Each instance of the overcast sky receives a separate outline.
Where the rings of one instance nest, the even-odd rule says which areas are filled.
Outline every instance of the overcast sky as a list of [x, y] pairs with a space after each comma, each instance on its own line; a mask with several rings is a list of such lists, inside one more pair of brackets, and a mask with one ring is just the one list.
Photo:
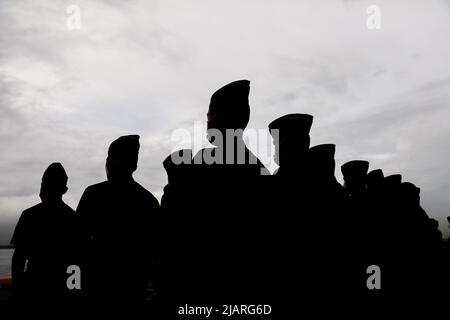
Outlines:
[[[315, 118], [311, 132], [312, 144], [335, 143], [337, 167], [352, 159], [370, 160], [371, 169], [382, 168], [386, 174], [401, 173], [406, 181], [410, 181], [421, 187], [422, 203], [429, 214], [440, 221], [441, 230], [447, 233], [446, 215], [450, 215], [450, 124], [450, 2], [442, 0], [368, 1], [231, 0], [155, 1], [41, 1], [0, 0], [0, 244], [8, 242], [13, 226], [24, 209], [39, 202], [38, 193], [42, 173], [51, 162], [61, 161], [69, 176], [69, 191], [64, 200], [75, 209], [84, 187], [105, 179], [104, 163], [109, 143], [120, 135], [137, 133], [141, 135], [141, 151], [136, 180], [160, 198], [166, 178], [161, 162], [177, 144], [171, 138], [172, 131], [182, 128], [192, 131], [195, 121], [204, 121], [211, 94], [225, 83], [240, 79], [251, 79], [251, 119], [249, 127], [264, 128], [276, 117], [291, 112], [312, 113]], [[381, 10], [381, 30], [367, 29], [367, 6], [377, 4]], [[77, 5], [81, 11], [81, 29], [70, 30], [67, 26], [68, 5]]]

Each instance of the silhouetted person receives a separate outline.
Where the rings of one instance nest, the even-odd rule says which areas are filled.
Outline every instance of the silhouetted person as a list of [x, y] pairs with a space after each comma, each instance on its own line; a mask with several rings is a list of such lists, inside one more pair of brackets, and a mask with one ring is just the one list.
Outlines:
[[61, 163], [52, 163], [46, 170], [43, 176], [39, 195], [42, 202], [24, 211], [17, 224], [11, 242], [15, 248], [12, 261], [12, 275], [16, 298], [23, 299], [52, 301], [67, 298], [71, 295], [66, 285], [68, 266], [77, 262], [75, 248], [75, 212], [61, 200], [68, 189], [67, 184], [68, 177]]
[[367, 216], [365, 230], [368, 248], [366, 251], [368, 254], [368, 259], [366, 259], [366, 265], [370, 265], [380, 263], [379, 258], [382, 253], [379, 236], [382, 231], [389, 222], [389, 216], [385, 213], [387, 213], [385, 205], [384, 175], [382, 169], [376, 169], [371, 171], [367, 175], [367, 210], [365, 213]]
[[256, 156], [247, 148], [243, 139], [243, 131], [248, 124], [250, 113], [248, 98], [250, 88], [248, 80], [239, 80], [231, 83], [221, 88], [212, 95], [207, 116], [207, 136], [213, 147], [200, 150], [193, 158], [191, 165], [178, 168], [170, 159], [164, 163], [170, 182], [164, 189], [163, 204], [164, 216], [171, 218], [165, 224], [174, 251], [165, 263], [174, 267], [167, 269], [170, 274], [164, 277], [171, 279], [168, 299], [182, 301], [210, 301], [219, 303], [231, 299], [247, 298], [265, 294], [268, 290], [267, 266], [269, 262], [264, 255], [266, 244], [266, 214], [258, 210], [260, 183], [261, 176], [266, 169]]
[[[335, 144], [323, 144], [309, 148], [307, 155], [307, 188], [304, 193], [307, 210], [308, 218], [301, 218], [299, 222], [303, 221], [309, 223], [301, 227], [309, 239], [304, 239], [308, 248], [302, 251], [309, 252], [308, 260], [303, 263], [310, 263], [308, 274], [315, 277], [308, 278], [311, 290], [317, 300], [324, 298], [334, 299], [336, 294], [344, 295], [347, 289], [353, 285], [349, 276], [349, 271], [356, 272], [351, 260], [354, 253], [349, 246], [349, 224], [350, 218], [348, 204], [348, 197], [343, 187], [337, 181], [335, 177]], [[330, 265], [333, 265], [333, 272], [330, 272]]]
[[89, 299], [98, 300], [112, 300], [127, 301], [144, 299], [149, 280], [151, 264], [154, 255], [153, 244], [155, 231], [157, 227], [154, 222], [158, 214], [159, 204], [155, 197], [133, 179], [133, 173], [137, 168], [139, 147], [139, 135], [121, 136], [110, 144], [106, 164], [107, 181], [87, 187], [76, 210], [81, 224], [85, 249], [85, 253], [83, 268], [83, 290]]
[[161, 246], [158, 251], [155, 274], [155, 284], [158, 291], [163, 300], [172, 299], [177, 296], [186, 297], [188, 293], [179, 293], [180, 289], [193, 290], [183, 286], [183, 283], [187, 282], [190, 275], [186, 270], [187, 269], [186, 262], [190, 260], [190, 252], [196, 249], [188, 246], [185, 237], [189, 237], [189, 231], [184, 229], [188, 225], [193, 205], [189, 205], [192, 201], [192, 189], [195, 185], [194, 177], [192, 173], [192, 151], [187, 149], [174, 152], [163, 161], [163, 166], [166, 171], [168, 179], [167, 185], [163, 189], [164, 193], [161, 199], [161, 203], [162, 213], [159, 228], [159, 233], [161, 241]]
[[[277, 294], [278, 302], [282, 302], [284, 310], [290, 310], [287, 314], [294, 312], [298, 301], [309, 302], [322, 300], [333, 295], [330, 292], [341, 286], [340, 277], [344, 268], [337, 268], [333, 261], [347, 257], [344, 237], [345, 231], [340, 227], [345, 225], [347, 196], [343, 188], [334, 178], [335, 162], [334, 158], [335, 146], [331, 144], [319, 145], [309, 149], [310, 140], [309, 132], [314, 118], [309, 114], [288, 114], [277, 119], [269, 124], [269, 129], [274, 138], [277, 161], [280, 167], [273, 177], [272, 193], [273, 199], [271, 211], [275, 213], [273, 226], [275, 238]], [[332, 264], [333, 272], [329, 272]]]
[[[400, 210], [398, 214], [402, 228], [405, 232], [403, 240], [405, 241], [404, 260], [401, 264], [405, 265], [403, 276], [408, 283], [405, 287], [416, 292], [437, 292], [442, 293], [444, 288], [448, 283], [445, 274], [446, 274], [444, 256], [444, 249], [442, 245], [442, 235], [438, 228], [438, 223], [436, 220], [429, 218], [425, 211], [420, 204], [420, 188], [409, 182], [402, 182], [399, 189]], [[415, 281], [410, 281], [412, 277]]]
[[[354, 218], [365, 223], [359, 226], [361, 230], [360, 235], [363, 237], [357, 240], [367, 246], [361, 251], [362, 259], [361, 271], [365, 272], [367, 267], [371, 265], [376, 265], [383, 269], [384, 269], [383, 261], [384, 261], [383, 257], [385, 254], [385, 241], [383, 238], [386, 234], [385, 230], [390, 222], [390, 214], [385, 205], [384, 174], [381, 169], [377, 169], [370, 171], [367, 175], [367, 185], [366, 210], [359, 213], [359, 216], [364, 216], [362, 219]], [[354, 214], [358, 217], [358, 212]], [[374, 290], [372, 293], [376, 293]]]
[[[379, 266], [383, 274], [383, 291], [391, 298], [397, 295], [410, 296], [421, 295], [434, 287], [436, 282], [434, 274], [442, 274], [437, 268], [438, 250], [430, 241], [431, 221], [420, 206], [419, 201], [419, 189], [410, 183], [402, 183], [402, 177], [399, 173], [384, 177], [383, 188], [377, 192], [373, 185], [368, 188], [370, 197], [371, 219], [378, 228], [372, 234], [373, 253], [371, 257], [376, 256], [373, 263]], [[429, 271], [434, 269], [434, 273]]]
[[368, 174], [369, 162], [362, 160], [352, 160], [342, 165], [341, 170], [344, 181], [344, 188], [349, 197], [347, 214], [348, 218], [348, 224], [346, 228], [348, 236], [352, 238], [349, 244], [353, 253], [351, 263], [355, 268], [353, 273], [357, 275], [359, 281], [353, 284], [357, 291], [363, 290], [367, 292], [366, 282], [361, 280], [367, 278], [366, 270], [368, 266], [367, 254], [372, 258], [372, 252], [368, 252], [371, 240], [369, 231], [373, 222], [370, 218], [370, 207], [368, 206], [367, 175]]
[[[308, 189], [307, 172], [307, 154], [310, 143], [310, 138], [309, 134], [313, 120], [313, 116], [308, 114], [293, 113], [282, 116], [274, 120], [268, 125], [269, 131], [274, 140], [275, 154], [275, 162], [280, 166], [271, 178], [271, 211], [276, 213], [274, 223], [274, 234], [283, 235], [276, 240], [280, 242], [277, 246], [277, 254], [283, 255], [276, 259], [284, 259], [288, 256], [292, 257], [293, 246], [296, 246], [297, 224], [299, 216], [306, 216], [307, 207], [303, 200], [307, 198], [305, 193]], [[293, 214], [293, 208], [297, 209], [298, 214]], [[283, 268], [284, 266], [279, 264], [278, 267]]]
[[274, 246], [274, 284], [277, 301], [286, 302], [285, 306], [289, 306], [289, 301], [295, 300], [301, 292], [299, 283], [303, 280], [302, 275], [310, 263], [304, 246], [308, 237], [303, 231], [312, 224], [307, 222], [310, 218], [306, 192], [308, 188], [306, 159], [310, 141], [309, 133], [313, 120], [313, 115], [295, 113], [285, 115], [274, 120], [268, 125], [269, 131], [274, 140], [275, 154], [275, 162], [280, 166], [270, 180], [271, 184], [268, 189], [272, 191], [268, 197], [270, 210], [273, 214], [272, 231]]

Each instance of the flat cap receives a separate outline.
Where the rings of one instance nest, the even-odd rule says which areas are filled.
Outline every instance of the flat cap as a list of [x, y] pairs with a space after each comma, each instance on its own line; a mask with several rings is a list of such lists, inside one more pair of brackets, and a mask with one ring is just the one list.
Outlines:
[[400, 186], [400, 185], [402, 182], [402, 178], [401, 174], [395, 174], [387, 176], [386, 176], [384, 180], [385, 182], [388, 186]]
[[335, 150], [335, 145], [333, 144], [322, 144], [311, 147], [308, 151], [308, 155], [311, 161], [312, 160], [322, 160], [320, 161], [327, 160], [334, 160]]
[[309, 134], [313, 121], [313, 116], [308, 114], [292, 113], [294, 114], [288, 114], [278, 118], [274, 120], [270, 123], [268, 127], [270, 131], [274, 129], [278, 129], [280, 130], [287, 129], [291, 131], [295, 130], [305, 134]]
[[369, 168], [369, 162], [364, 160], [353, 160], [348, 162], [341, 166], [341, 171], [344, 177], [351, 176], [366, 176]]

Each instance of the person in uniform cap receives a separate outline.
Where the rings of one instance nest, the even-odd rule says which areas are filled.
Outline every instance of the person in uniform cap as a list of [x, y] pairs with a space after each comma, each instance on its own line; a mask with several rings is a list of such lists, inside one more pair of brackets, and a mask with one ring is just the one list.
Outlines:
[[70, 297], [66, 284], [66, 270], [69, 265], [76, 263], [75, 242], [75, 212], [63, 202], [62, 197], [68, 190], [67, 185], [68, 177], [61, 163], [52, 163], [43, 174], [39, 196], [42, 202], [24, 211], [19, 219], [12, 238], [11, 243], [15, 248], [12, 261], [12, 272], [13, 284], [16, 290], [17, 297], [36, 300], [47, 299], [57, 300]]
[[384, 202], [385, 198], [384, 193], [384, 175], [382, 169], [376, 169], [371, 171], [367, 175], [367, 181], [368, 203], [368, 211], [367, 232], [368, 238], [373, 241], [372, 245], [374, 248], [377, 244], [377, 239], [378, 233], [385, 223], [386, 217], [385, 218]]
[[355, 196], [355, 195], [364, 193], [366, 188], [367, 178], [367, 174], [369, 166], [369, 162], [362, 160], [353, 160], [348, 162], [341, 166], [341, 170], [343, 175], [344, 181], [344, 186], [345, 188], [351, 196]]
[[[152, 256], [154, 251], [155, 233], [154, 219], [158, 215], [159, 203], [153, 195], [133, 179], [133, 174], [137, 168], [140, 144], [138, 135], [121, 136], [110, 144], [105, 165], [107, 180], [103, 182], [90, 186], [85, 190], [77, 207], [77, 214], [79, 218], [83, 234], [84, 256], [84, 280], [83, 289], [88, 299], [96, 300], [125, 301], [144, 299], [149, 279]], [[117, 258], [118, 251], [122, 257]]]
[[389, 212], [394, 212], [390, 216], [391, 221], [391, 225], [397, 224], [398, 229], [402, 223], [402, 219], [400, 219], [399, 212], [401, 212], [401, 205], [402, 207], [401, 198], [401, 188], [402, 178], [401, 174], [392, 174], [384, 178], [384, 200], [389, 208]]
[[[327, 270], [330, 262], [348, 256], [341, 248], [346, 248], [344, 239], [342, 235], [347, 233], [344, 228], [347, 224], [346, 219], [347, 211], [345, 207], [346, 195], [341, 185], [335, 179], [335, 144], [320, 144], [306, 150], [303, 161], [296, 165], [302, 164], [305, 174], [300, 177], [296, 175], [277, 175], [276, 177], [280, 185], [273, 189], [281, 190], [281, 194], [277, 196], [279, 203], [276, 218], [280, 217], [279, 235], [277, 241], [280, 242], [277, 250], [280, 271], [278, 269], [281, 296], [280, 301], [293, 301], [301, 299], [307, 291], [309, 299], [314, 300], [323, 299], [328, 293], [330, 298], [334, 296], [334, 288], [341, 288], [340, 279], [331, 276]], [[345, 271], [340, 264], [338, 273]], [[289, 303], [282, 308], [290, 308]], [[280, 136], [284, 135], [281, 127]], [[329, 245], [332, 238], [333, 245]], [[308, 273], [307, 279], [303, 276]], [[313, 120], [309, 117], [308, 122]]]
[[[343, 233], [347, 212], [346, 205], [347, 199], [347, 195], [341, 184], [336, 181], [335, 174], [335, 152], [336, 146], [333, 144], [322, 144], [311, 147], [308, 151], [308, 184], [312, 186], [312, 192], [307, 196], [315, 202], [309, 207], [320, 211], [316, 218], [323, 220], [318, 223], [321, 225], [326, 225], [331, 226], [327, 229], [331, 234], [334, 230], [338, 230]], [[339, 239], [336, 235], [335, 240]]]
[[437, 221], [429, 217], [420, 204], [420, 188], [409, 182], [402, 182], [399, 187], [400, 210], [397, 214], [402, 233], [400, 241], [407, 239], [402, 255], [404, 265], [409, 267], [402, 276], [409, 279], [414, 278], [414, 284], [410, 284], [411, 286], [410, 290], [417, 292], [429, 292], [432, 294], [442, 294], [448, 285], [448, 276], [444, 259], [444, 249], [442, 243], [442, 234], [439, 230]]
[[275, 139], [275, 162], [280, 165], [280, 168], [285, 167], [294, 167], [299, 165], [299, 161], [303, 159], [305, 154], [309, 147], [310, 143], [310, 138], [309, 134], [313, 120], [313, 116], [308, 114], [293, 113], [295, 114], [288, 114], [276, 119], [269, 124], [269, 131]]
[[[212, 94], [207, 114], [207, 138], [213, 146], [201, 149], [194, 155], [192, 164], [179, 168], [170, 161], [165, 162], [169, 183], [164, 189], [163, 204], [164, 214], [171, 217], [169, 237], [177, 243], [179, 255], [174, 257], [177, 273], [172, 276], [173, 288], [168, 299], [176, 300], [180, 302], [193, 299], [203, 300], [207, 299], [219, 302], [238, 295], [249, 297], [251, 292], [263, 292], [259, 289], [263, 282], [261, 274], [265, 266], [259, 259], [259, 255], [248, 256], [241, 251], [242, 246], [247, 247], [256, 252], [263, 252], [266, 235], [262, 236], [258, 227], [265, 211], [257, 209], [258, 205], [257, 196], [261, 197], [261, 174], [267, 170], [257, 157], [247, 148], [243, 139], [243, 131], [249, 122], [250, 112], [249, 100], [250, 82], [246, 80], [238, 80], [224, 86]], [[222, 255], [224, 251], [237, 253], [231, 259]], [[175, 172], [181, 173], [173, 184], [172, 177]]]
[[168, 182], [164, 188], [161, 203], [162, 214], [158, 224], [158, 232], [165, 240], [162, 247], [158, 251], [158, 256], [156, 260], [155, 276], [153, 282], [160, 297], [164, 300], [171, 297], [178, 287], [181, 282], [185, 281], [183, 273], [178, 272], [180, 266], [188, 260], [192, 248], [184, 246], [190, 241], [185, 241], [184, 237], [179, 235], [185, 235], [185, 228], [189, 223], [189, 207], [186, 205], [192, 201], [191, 194], [191, 188], [195, 185], [193, 181], [192, 150], [188, 149], [183, 149], [172, 153], [163, 162], [163, 166], [166, 171]]
[[273, 138], [275, 150], [275, 162], [280, 166], [272, 177], [269, 189], [273, 191], [267, 195], [269, 211], [276, 213], [272, 218], [272, 230], [269, 234], [278, 235], [273, 237], [275, 252], [273, 260], [275, 264], [275, 291], [278, 295], [277, 299], [284, 302], [284, 307], [289, 308], [289, 302], [299, 297], [290, 293], [300, 287], [302, 270], [309, 272], [309, 262], [302, 265], [302, 261], [312, 257], [304, 251], [304, 255], [295, 254], [309, 248], [303, 246], [311, 239], [306, 232], [299, 232], [299, 228], [305, 230], [315, 223], [309, 223], [314, 217], [310, 214], [308, 196], [312, 188], [305, 173], [307, 166], [307, 154], [310, 143], [309, 133], [313, 120], [313, 116], [307, 114], [296, 113], [287, 114], [272, 121], [268, 126], [269, 131]]
[[343, 175], [344, 183], [344, 188], [348, 196], [348, 212], [346, 216], [348, 223], [346, 227], [349, 251], [354, 253], [349, 258], [350, 268], [348, 269], [353, 271], [348, 274], [351, 280], [349, 280], [349, 287], [357, 288], [357, 292], [365, 292], [366, 287], [361, 288], [361, 282], [358, 280], [364, 277], [363, 271], [366, 267], [367, 258], [365, 252], [370, 246], [370, 241], [368, 237], [371, 233], [371, 207], [367, 205], [370, 199], [366, 186], [369, 162], [362, 160], [353, 160], [346, 163], [341, 166], [341, 171]]
[[385, 284], [385, 288], [387, 292], [400, 292], [409, 286], [407, 283], [407, 279], [410, 274], [405, 271], [405, 262], [409, 255], [407, 254], [408, 250], [406, 243], [408, 240], [404, 230], [406, 221], [405, 218], [405, 208], [402, 200], [400, 191], [402, 176], [399, 174], [385, 176], [383, 186], [383, 196], [382, 201], [383, 205], [379, 213], [380, 219], [378, 237], [377, 241], [380, 245], [380, 267], [386, 269]]

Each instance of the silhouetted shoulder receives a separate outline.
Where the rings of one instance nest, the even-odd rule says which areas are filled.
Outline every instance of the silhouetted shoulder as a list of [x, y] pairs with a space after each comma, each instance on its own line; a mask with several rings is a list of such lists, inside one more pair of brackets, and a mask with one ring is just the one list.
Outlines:
[[[107, 181], [103, 181], [103, 182], [92, 185], [86, 188], [80, 201], [79, 207], [85, 199], [97, 198], [101, 196], [109, 197], [111, 191], [115, 189], [111, 182]], [[159, 202], [153, 194], [138, 183], [134, 181], [127, 186], [120, 185], [118, 190], [129, 190], [139, 198], [145, 201], [150, 206], [159, 207]]]
[[69, 206], [63, 202], [57, 206], [50, 208], [43, 203], [37, 204], [23, 211], [16, 226], [10, 243], [14, 245], [21, 243], [26, 239], [28, 239], [31, 229], [39, 225], [41, 220], [49, 218], [56, 215], [58, 217], [64, 217], [65, 220], [75, 217], [75, 211]]
[[[29, 208], [28, 208], [22, 212], [20, 219], [27, 219], [34, 218], [35, 215], [40, 215], [41, 212], [46, 211], [49, 209], [45, 204], [41, 202], [41, 203], [35, 205]], [[61, 202], [60, 206], [56, 208], [58, 209], [58, 213], [62, 213], [71, 214], [76, 212], [69, 206], [63, 202]]]
[[85, 193], [95, 192], [98, 191], [107, 190], [109, 186], [109, 185], [108, 181], [105, 181], [89, 186], [85, 189]]
[[67, 212], [65, 213], [71, 214], [75, 214], [75, 210], [65, 203], [62, 204], [64, 209]]
[[54, 212], [58, 214], [59, 215], [63, 214], [67, 215], [71, 215], [75, 213], [75, 212], [70, 206], [63, 202], [62, 202], [55, 206], [50, 207], [43, 203], [36, 204], [36, 205], [29, 208], [23, 211], [22, 215], [26, 218], [34, 218], [34, 216], [39, 215], [43, 212]]
[[41, 211], [43, 208], [43, 203], [39, 203], [23, 211], [21, 216], [27, 217], [36, 213], [37, 212]]
[[34, 219], [35, 213], [41, 211], [42, 206], [42, 202], [38, 204], [33, 206], [23, 211], [17, 223], [12, 237], [10, 243], [13, 245], [22, 245], [22, 244], [27, 237], [28, 231], [29, 233], [28, 229], [30, 225], [30, 219]]
[[159, 207], [159, 203], [156, 197], [149, 191], [139, 184], [140, 183], [135, 182], [134, 184], [135, 184], [136, 191], [144, 198], [148, 201], [150, 205]]
[[108, 192], [108, 181], [103, 181], [105, 182], [98, 183], [87, 187], [84, 191], [79, 202], [76, 210], [77, 214], [83, 214], [88, 211], [92, 211], [92, 207], [91, 209], [92, 202], [96, 203], [95, 199], [99, 200], [99, 198], [103, 198], [107, 196]]

